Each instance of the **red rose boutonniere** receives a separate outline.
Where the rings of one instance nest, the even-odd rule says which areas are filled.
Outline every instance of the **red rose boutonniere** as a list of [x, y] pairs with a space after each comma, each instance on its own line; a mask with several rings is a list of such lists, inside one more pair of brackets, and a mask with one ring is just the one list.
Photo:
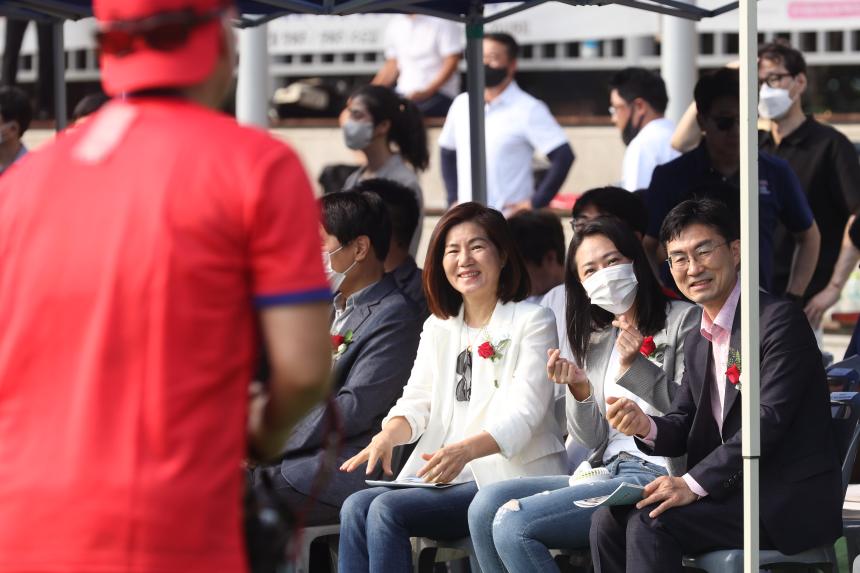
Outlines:
[[481, 344], [478, 348], [478, 353], [481, 358], [488, 359], [495, 362], [503, 358], [503, 352], [511, 342], [510, 339], [504, 339], [495, 344], [488, 340]]
[[666, 344], [657, 345], [654, 341], [653, 336], [645, 336], [639, 351], [645, 358], [661, 367], [667, 346]]
[[[504, 352], [511, 342], [511, 338], [503, 338], [494, 343], [489, 336], [485, 333], [486, 340], [478, 346], [477, 351], [478, 355], [483, 359], [487, 359], [494, 363], [498, 363], [504, 356]], [[497, 377], [494, 381], [494, 385], [497, 389], [499, 385]], [[498, 372], [496, 372], [496, 376], [498, 376]]]
[[741, 391], [741, 386], [740, 378], [741, 372], [741, 359], [739, 351], [730, 348], [729, 352], [728, 363], [728, 367], [725, 373], [726, 377], [736, 390]]
[[335, 334], [331, 336], [333, 356], [333, 360], [339, 358], [347, 349], [353, 340], [353, 331], [346, 331], [345, 335]]
[[656, 344], [654, 343], [653, 336], [648, 336], [644, 338], [644, 339], [642, 344], [640, 348], [640, 353], [647, 358], [651, 356], [656, 350]]

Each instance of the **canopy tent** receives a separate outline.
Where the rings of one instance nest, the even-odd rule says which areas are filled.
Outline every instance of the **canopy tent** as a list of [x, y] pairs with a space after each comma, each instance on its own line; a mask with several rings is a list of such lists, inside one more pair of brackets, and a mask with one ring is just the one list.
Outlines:
[[[362, 13], [408, 12], [426, 14], [459, 21], [465, 23], [469, 21], [485, 24], [551, 0], [531, 0], [513, 3], [509, 0], [486, 0], [482, 2], [471, 0], [238, 0], [241, 26], [258, 24], [285, 15], [299, 13], [304, 14], [341, 16]], [[0, 15], [46, 21], [84, 18], [92, 15], [92, 0], [8, 0], [0, 4]], [[712, 10], [697, 7], [694, 3], [677, 0], [553, 0], [566, 4], [580, 6], [623, 5], [694, 20], [716, 16], [737, 7], [739, 2], [734, 1]], [[485, 17], [480, 7], [488, 4], [517, 4]]]
[[[742, 353], [743, 359], [742, 441], [744, 502], [744, 572], [758, 572], [759, 529], [758, 492], [758, 463], [760, 455], [759, 418], [760, 381], [759, 376], [758, 226], [757, 97], [757, 16], [755, 0], [733, 1], [710, 11], [681, 0], [554, 0], [568, 5], [585, 6], [621, 5], [691, 20], [714, 17], [740, 6], [739, 52], [741, 89], [740, 98], [741, 146], [741, 287]], [[239, 0], [238, 27], [252, 27], [287, 14], [346, 15], [361, 13], [398, 12], [420, 13], [450, 19], [466, 24], [467, 44], [466, 53], [470, 116], [473, 200], [486, 203], [482, 43], [483, 25], [550, 0], [535, 0], [513, 3], [500, 0], [316, 0]], [[62, 20], [92, 16], [92, 2], [88, 0], [8, 0], [0, 3], [0, 15], [54, 22], [56, 59], [63, 63]], [[57, 65], [56, 73], [58, 124], [66, 117], [64, 66]], [[485, 15], [483, 7], [489, 4], [507, 4], [494, 14]]]

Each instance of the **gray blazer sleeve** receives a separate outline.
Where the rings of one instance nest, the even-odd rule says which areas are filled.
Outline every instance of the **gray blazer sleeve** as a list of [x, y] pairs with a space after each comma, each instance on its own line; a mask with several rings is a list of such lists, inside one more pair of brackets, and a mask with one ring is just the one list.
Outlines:
[[566, 394], [566, 407], [568, 431], [573, 438], [587, 448], [597, 449], [608, 440], [608, 425], [604, 417], [603, 411], [598, 406], [598, 402], [595, 396], [595, 389], [592, 385], [592, 395], [582, 402], [576, 400], [569, 390], [565, 390]]
[[611, 354], [614, 340], [610, 329], [593, 335], [590, 341], [588, 354], [584, 365], [591, 389], [591, 395], [585, 400], [581, 402], [575, 399], [569, 390], [565, 387], [567, 424], [569, 434], [578, 442], [586, 447], [593, 449], [599, 449], [608, 439], [608, 427], [604, 415], [605, 411], [603, 387], [603, 378], [605, 374], [606, 365]]

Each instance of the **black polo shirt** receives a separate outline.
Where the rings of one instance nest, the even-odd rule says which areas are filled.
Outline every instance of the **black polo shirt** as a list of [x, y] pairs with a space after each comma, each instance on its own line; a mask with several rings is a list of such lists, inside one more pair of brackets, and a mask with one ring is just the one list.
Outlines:
[[[739, 173], [727, 178], [712, 168], [704, 140], [697, 148], [667, 163], [655, 168], [650, 185], [646, 193], [646, 203], [649, 214], [648, 236], [657, 238], [664, 219], [675, 206], [688, 199], [708, 197], [724, 202], [736, 218], [740, 219], [740, 204]], [[813, 216], [796, 176], [785, 161], [764, 153], [759, 153], [759, 261], [760, 285], [766, 289], [771, 290], [773, 251], [773, 230], [780, 222], [794, 233], [807, 231], [813, 224]], [[727, 184], [721, 189], [729, 190], [727, 194], [714, 194], [718, 188], [713, 183]]]
[[[860, 162], [854, 147], [844, 134], [831, 127], [818, 122], [810, 116], [805, 122], [776, 145], [770, 132], [762, 132], [760, 139], [761, 150], [785, 159], [796, 173], [799, 179], [821, 233], [821, 247], [818, 264], [806, 293], [807, 298], [813, 296], [828, 284], [838, 257], [847, 221], [851, 213], [856, 213], [860, 207]], [[794, 248], [794, 241], [790, 233], [780, 225], [775, 234], [773, 289], [776, 293], [783, 293], [787, 284]]]

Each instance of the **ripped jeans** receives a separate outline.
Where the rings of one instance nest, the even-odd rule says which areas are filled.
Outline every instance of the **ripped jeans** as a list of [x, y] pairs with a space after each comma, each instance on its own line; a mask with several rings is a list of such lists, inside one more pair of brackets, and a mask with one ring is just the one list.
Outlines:
[[575, 500], [610, 494], [623, 482], [644, 485], [667, 473], [665, 468], [623, 452], [605, 464], [611, 475], [610, 479], [570, 487], [567, 476], [526, 477], [495, 483], [482, 487], [470, 505], [468, 515], [470, 534], [482, 573], [501, 573], [508, 571], [513, 573], [559, 571], [548, 549], [578, 549], [588, 547], [590, 519], [596, 508], [581, 508], [574, 505]]

